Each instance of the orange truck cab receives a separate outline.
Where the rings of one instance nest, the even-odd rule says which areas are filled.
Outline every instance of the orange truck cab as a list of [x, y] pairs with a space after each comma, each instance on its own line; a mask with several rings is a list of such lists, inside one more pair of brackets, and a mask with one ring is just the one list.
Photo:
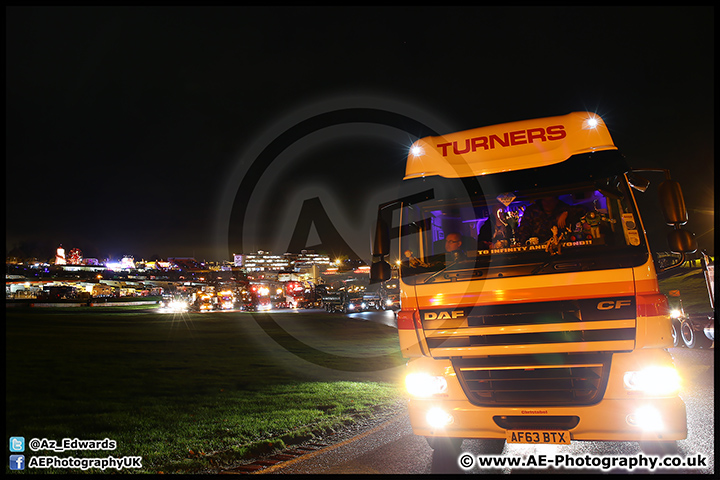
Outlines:
[[[406, 385], [409, 395], [409, 414], [414, 432], [427, 438], [432, 447], [458, 447], [462, 439], [503, 439], [510, 443], [568, 444], [580, 440], [670, 442], [687, 437], [685, 404], [677, 394], [682, 382], [666, 349], [672, 346], [671, 326], [666, 297], [659, 292], [657, 273], [634, 193], [647, 189], [649, 183], [630, 167], [615, 145], [602, 118], [593, 113], [577, 112], [566, 115], [497, 125], [417, 140], [409, 150], [404, 182], [414, 194], [380, 205], [371, 272], [371, 283], [390, 279], [390, 260], [398, 263], [401, 306], [398, 316], [399, 344], [407, 363]], [[668, 238], [672, 251], [689, 253], [696, 248], [693, 234], [680, 227], [688, 220], [679, 185], [666, 174], [659, 188], [665, 221], [673, 227]]]

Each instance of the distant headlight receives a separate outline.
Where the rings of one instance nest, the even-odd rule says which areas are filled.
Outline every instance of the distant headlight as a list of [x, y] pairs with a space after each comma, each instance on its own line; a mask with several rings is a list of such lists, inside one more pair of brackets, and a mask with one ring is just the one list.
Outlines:
[[627, 390], [636, 391], [640, 391], [649, 395], [672, 395], [677, 393], [680, 389], [681, 379], [676, 369], [668, 366], [662, 367], [649, 367], [640, 371], [629, 371], [624, 374], [624, 386]]
[[670, 314], [671, 318], [676, 319], [681, 318], [683, 315], [682, 311], [678, 309], [674, 309], [670, 311]]
[[179, 312], [180, 311], [184, 311], [188, 309], [188, 306], [186, 302], [180, 301], [171, 301], [169, 305], [169, 308], [173, 311]]
[[406, 376], [405, 382], [407, 391], [413, 396], [422, 397], [429, 397], [433, 395], [442, 394], [447, 392], [447, 380], [442, 376], [435, 376], [425, 373], [411, 373]]

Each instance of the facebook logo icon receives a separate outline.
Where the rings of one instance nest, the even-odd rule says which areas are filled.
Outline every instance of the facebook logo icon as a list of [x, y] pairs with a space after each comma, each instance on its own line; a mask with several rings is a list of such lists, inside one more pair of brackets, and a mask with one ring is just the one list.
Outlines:
[[11, 470], [24, 470], [25, 466], [25, 459], [24, 455], [11, 455], [10, 458], [9, 466]]

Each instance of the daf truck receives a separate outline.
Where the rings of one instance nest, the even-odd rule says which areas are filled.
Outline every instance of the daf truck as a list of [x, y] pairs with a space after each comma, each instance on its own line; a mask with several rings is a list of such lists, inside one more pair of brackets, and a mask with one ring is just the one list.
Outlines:
[[[663, 451], [687, 435], [686, 410], [679, 393], [682, 381], [667, 350], [673, 343], [667, 298], [659, 292], [657, 272], [636, 197], [647, 189], [653, 175], [664, 178], [658, 187], [660, 208], [668, 225], [670, 250], [681, 253], [674, 267], [697, 248], [694, 234], [683, 228], [688, 219], [680, 187], [665, 170], [633, 170], [615, 145], [603, 118], [593, 113], [576, 112], [565, 115], [496, 125], [417, 140], [409, 150], [402, 194], [379, 206], [370, 282], [381, 282], [391, 277], [390, 261], [399, 262], [400, 310], [397, 316], [400, 350], [408, 360], [405, 382], [409, 396], [409, 415], [414, 433], [427, 438], [432, 448], [458, 452], [462, 439], [496, 439], [499, 443], [566, 444], [576, 441], [633, 441], [647, 451]], [[543, 210], [544, 201], [555, 207]]]

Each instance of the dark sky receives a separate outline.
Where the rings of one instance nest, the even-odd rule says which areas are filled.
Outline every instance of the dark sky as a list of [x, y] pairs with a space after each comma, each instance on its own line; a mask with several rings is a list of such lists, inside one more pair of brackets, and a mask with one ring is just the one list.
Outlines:
[[[6, 20], [6, 252], [19, 247], [50, 259], [59, 244], [98, 258], [194, 256], [199, 259], [227, 260], [237, 244], [227, 245], [237, 189], [262, 149], [313, 115], [348, 108], [373, 109], [371, 116], [350, 112], [344, 119], [310, 125], [283, 149], [247, 192], [248, 223], [241, 245], [246, 252], [263, 249], [283, 254], [304, 200], [318, 196], [338, 231], [359, 251], [369, 244], [372, 206], [403, 176], [403, 151], [416, 135], [466, 129], [498, 123], [589, 110], [602, 114], [615, 141], [635, 167], [672, 168], [674, 178], [682, 182], [691, 218], [689, 224], [704, 248], [714, 251], [714, 8], [612, 8], [326, 8], [173, 8], [7, 7]], [[396, 115], [386, 122], [382, 113], [390, 111]]]

